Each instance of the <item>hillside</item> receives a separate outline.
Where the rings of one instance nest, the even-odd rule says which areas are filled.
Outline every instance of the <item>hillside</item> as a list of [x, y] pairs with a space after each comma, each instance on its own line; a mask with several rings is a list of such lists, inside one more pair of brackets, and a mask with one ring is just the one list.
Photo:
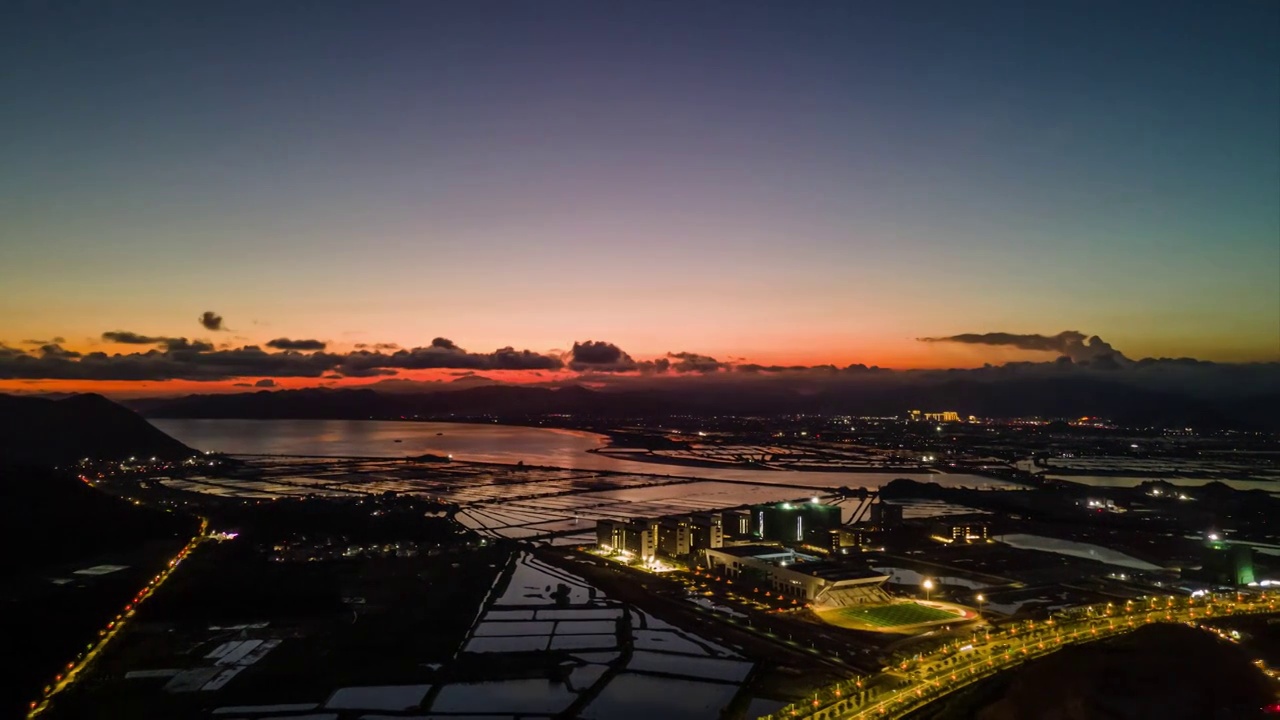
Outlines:
[[85, 394], [58, 400], [23, 396], [0, 395], [0, 462], [29, 465], [68, 465], [86, 457], [100, 459], [124, 459], [132, 456], [180, 459], [195, 455], [195, 451], [157, 429], [136, 413], [99, 395]]
[[1238, 720], [1262, 716], [1260, 708], [1274, 700], [1266, 677], [1255, 667], [1246, 652], [1203, 631], [1180, 625], [1151, 625], [1109, 642], [1066, 649], [1018, 671], [1002, 697], [976, 714], [977, 720], [1011, 720], [1034, 717], [1049, 720], [1093, 720], [1100, 718], [1143, 720], [1150, 718], [1198, 720], [1220, 718]]

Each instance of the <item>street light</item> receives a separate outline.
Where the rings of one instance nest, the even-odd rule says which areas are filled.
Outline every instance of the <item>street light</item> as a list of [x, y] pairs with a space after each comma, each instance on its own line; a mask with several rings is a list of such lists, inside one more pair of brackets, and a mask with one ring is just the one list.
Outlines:
[[979, 594], [976, 596], [976, 600], [979, 606], [979, 610], [978, 614], [980, 619], [982, 616], [982, 605], [985, 601], [985, 597], [983, 594]]
[[926, 593], [926, 601], [930, 600], [929, 599], [929, 592], [933, 589], [934, 585], [933, 581], [927, 578], [922, 581], [922, 586]]

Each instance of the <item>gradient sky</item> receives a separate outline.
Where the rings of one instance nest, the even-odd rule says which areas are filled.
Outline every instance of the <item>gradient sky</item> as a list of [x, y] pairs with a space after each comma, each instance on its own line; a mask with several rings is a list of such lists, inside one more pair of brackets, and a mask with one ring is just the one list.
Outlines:
[[591, 337], [614, 342], [638, 358], [685, 350], [768, 363], [860, 362], [898, 367], [968, 366], [1017, 356], [996, 348], [917, 342], [914, 338], [972, 332], [1054, 333], [1071, 328], [1102, 336], [1130, 356], [1189, 356], [1224, 361], [1280, 360], [1280, 4], [1268, 1], [1123, 3], [579, 2], [19, 2], [0, 10], [0, 341], [63, 336], [73, 350], [125, 350], [97, 340], [107, 330], [208, 338], [193, 319], [210, 308], [225, 316], [236, 344], [286, 336], [414, 346], [441, 335], [475, 351], [508, 345], [547, 352]]

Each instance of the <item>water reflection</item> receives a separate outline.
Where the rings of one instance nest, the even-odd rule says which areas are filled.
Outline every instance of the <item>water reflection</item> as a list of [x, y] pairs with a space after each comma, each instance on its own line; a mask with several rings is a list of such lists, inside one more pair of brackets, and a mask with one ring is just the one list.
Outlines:
[[973, 475], [944, 474], [815, 472], [674, 466], [625, 460], [586, 452], [604, 445], [606, 437], [593, 433], [560, 429], [481, 424], [342, 420], [251, 420], [155, 419], [153, 425], [196, 449], [237, 454], [265, 454], [298, 456], [399, 457], [432, 453], [475, 462], [523, 463], [584, 470], [600, 470], [727, 480], [742, 480], [809, 487], [878, 487], [899, 476], [951, 486], [1008, 486], [1002, 482]]

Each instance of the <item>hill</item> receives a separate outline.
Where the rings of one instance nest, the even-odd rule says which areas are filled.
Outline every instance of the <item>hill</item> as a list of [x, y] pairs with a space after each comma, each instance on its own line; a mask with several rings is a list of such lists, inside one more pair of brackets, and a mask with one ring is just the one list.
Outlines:
[[68, 465], [87, 457], [106, 460], [123, 459], [133, 456], [181, 459], [197, 454], [194, 450], [165, 434], [136, 413], [99, 395], [85, 393], [58, 400], [23, 396], [0, 395], [0, 462], [29, 465]]
[[1092, 720], [1100, 718], [1143, 720], [1153, 718], [1197, 720], [1219, 718], [1238, 720], [1263, 716], [1259, 709], [1273, 701], [1268, 679], [1252, 663], [1247, 652], [1204, 631], [1180, 625], [1159, 624], [1141, 628], [1131, 634], [1105, 643], [1066, 649], [1019, 670], [1000, 699], [977, 712], [977, 720], [1009, 720], [1034, 717], [1056, 720]]
[[490, 416], [509, 419], [555, 414], [604, 419], [656, 417], [674, 414], [726, 414], [759, 415], [802, 413], [888, 415], [919, 407], [953, 409], [965, 415], [1000, 418], [1034, 416], [1058, 417], [1103, 416], [1126, 424], [1261, 429], [1277, 428], [1277, 418], [1270, 410], [1280, 398], [1268, 396], [1209, 399], [1088, 377], [1019, 379], [996, 382], [959, 380], [914, 384], [879, 382], [811, 389], [764, 384], [713, 383], [666, 388], [595, 390], [579, 387], [552, 388], [509, 385], [491, 385], [444, 392], [383, 392], [372, 389], [307, 389], [141, 400], [130, 404], [150, 417], [264, 419], [394, 419], [403, 417], [442, 418], [454, 416]]

